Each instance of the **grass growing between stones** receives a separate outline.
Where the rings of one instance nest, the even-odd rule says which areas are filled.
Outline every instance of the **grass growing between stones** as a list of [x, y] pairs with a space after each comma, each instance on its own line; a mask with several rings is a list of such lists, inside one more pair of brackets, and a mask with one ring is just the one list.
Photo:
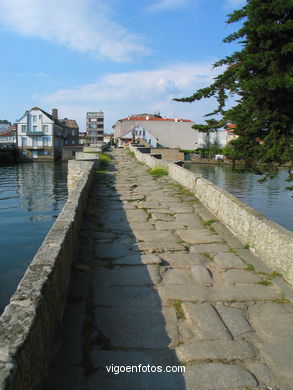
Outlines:
[[251, 271], [255, 271], [255, 269], [254, 265], [250, 264], [247, 264], [247, 266], [246, 270]]
[[148, 170], [148, 174], [149, 173], [155, 177], [156, 178], [158, 178], [168, 175], [168, 170], [164, 168], [158, 167], [154, 168], [152, 168]]
[[135, 153], [133, 151], [129, 151], [129, 153], [130, 157], [135, 158]]
[[286, 297], [285, 299], [285, 295], [284, 292], [281, 292], [281, 298], [273, 300], [273, 303], [285, 304], [289, 304], [290, 302]]
[[185, 315], [182, 307], [182, 303], [181, 300], [176, 300], [172, 301], [172, 306], [174, 307], [178, 321], [180, 319], [185, 319]]
[[102, 153], [99, 158], [100, 163], [99, 168], [100, 168], [99, 170], [105, 169], [108, 165], [111, 159], [109, 155], [105, 153]]
[[205, 257], [210, 261], [213, 261], [214, 260], [212, 256], [209, 254], [211, 253], [205, 252], [199, 254]]

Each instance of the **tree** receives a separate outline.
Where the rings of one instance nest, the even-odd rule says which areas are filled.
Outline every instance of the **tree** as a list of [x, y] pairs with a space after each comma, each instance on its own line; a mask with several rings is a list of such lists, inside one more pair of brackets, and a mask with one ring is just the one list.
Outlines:
[[[285, 164], [289, 164], [289, 179], [293, 180], [292, 166], [293, 154], [293, 47], [292, 39], [293, 33], [293, 0], [247, 0], [245, 6], [229, 15], [227, 20], [229, 24], [243, 20], [242, 28], [225, 38], [223, 42], [239, 41], [243, 48], [215, 63], [214, 67], [225, 66], [225, 70], [215, 78], [213, 83], [209, 86], [198, 90], [191, 96], [173, 100], [185, 102], [191, 102], [214, 96], [217, 100], [217, 108], [205, 116], [216, 116], [218, 123], [234, 123], [236, 127], [235, 132], [239, 137], [233, 141], [233, 152], [238, 159], [244, 159], [247, 167], [256, 169], [272, 177], [276, 172], [276, 168]], [[227, 108], [227, 100], [229, 96], [233, 96], [237, 99], [235, 105], [231, 108]]]

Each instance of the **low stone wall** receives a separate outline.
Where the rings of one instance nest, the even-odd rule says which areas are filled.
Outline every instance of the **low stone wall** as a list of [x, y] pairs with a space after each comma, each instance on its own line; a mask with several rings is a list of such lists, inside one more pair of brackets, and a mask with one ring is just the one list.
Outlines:
[[152, 167], [159, 166], [168, 167], [169, 175], [176, 181], [190, 190], [221, 222], [225, 224], [234, 235], [244, 244], [249, 246], [250, 250], [254, 253], [273, 270], [279, 272], [291, 284], [293, 284], [293, 232], [287, 230], [276, 223], [268, 219], [254, 209], [248, 206], [226, 191], [218, 187], [204, 178], [200, 174], [195, 174], [175, 164], [153, 158], [149, 155], [142, 154], [133, 147], [132, 148], [137, 159]]
[[171, 161], [184, 160], [184, 153], [180, 152], [179, 149], [158, 148], [152, 148], [151, 150], [151, 154], [160, 154], [162, 155], [162, 159]]
[[78, 249], [78, 235], [89, 189], [93, 178], [94, 162], [80, 162], [70, 161], [71, 166], [68, 172], [80, 172], [71, 180], [71, 189], [66, 203], [58, 217], [32, 261], [0, 319], [0, 390], [38, 390], [52, 356], [57, 347], [54, 343], [56, 339], [56, 334], [62, 323], [63, 314], [69, 281], [70, 269]]

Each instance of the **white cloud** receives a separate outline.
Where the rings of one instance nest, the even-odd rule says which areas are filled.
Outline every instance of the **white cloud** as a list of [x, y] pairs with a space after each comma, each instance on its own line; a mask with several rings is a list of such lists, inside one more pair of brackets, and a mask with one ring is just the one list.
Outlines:
[[224, 6], [226, 7], [224, 8], [235, 9], [240, 8], [244, 6], [246, 2], [245, 0], [225, 0]]
[[149, 71], [140, 71], [110, 74], [104, 76], [95, 82], [77, 87], [73, 89], [61, 89], [50, 95], [37, 97], [41, 102], [51, 107], [57, 107], [64, 111], [65, 116], [71, 116], [79, 121], [81, 128], [84, 127], [85, 111], [100, 110], [105, 111], [105, 119], [108, 129], [119, 119], [135, 113], [146, 112], [160, 112], [165, 116], [186, 117], [198, 121], [202, 119], [203, 115], [210, 111], [212, 104], [211, 100], [203, 101], [191, 104], [175, 102], [171, 100], [175, 97], [182, 97], [191, 95], [197, 89], [208, 85], [220, 70], [212, 70], [210, 63], [201, 63], [197, 64], [187, 63], [182, 63], [163, 68]]
[[191, 1], [189, 0], [160, 0], [147, 7], [147, 10], [156, 12], [161, 11], [173, 9], [176, 9], [184, 7]]
[[150, 50], [142, 45], [138, 36], [130, 32], [125, 28], [109, 18], [109, 11], [102, 0], [60, 0], [0, 0], [0, 24], [5, 28], [23, 35], [28, 36], [38, 37], [48, 41], [63, 45], [73, 50], [92, 53], [96, 57], [107, 58], [116, 61], [128, 61], [134, 57], [148, 54]]

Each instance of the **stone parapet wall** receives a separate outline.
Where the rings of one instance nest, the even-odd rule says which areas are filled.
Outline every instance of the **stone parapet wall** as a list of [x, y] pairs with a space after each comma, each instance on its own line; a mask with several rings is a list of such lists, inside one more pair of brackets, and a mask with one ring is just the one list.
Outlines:
[[78, 247], [78, 235], [81, 223], [83, 211], [85, 206], [94, 171], [94, 162], [76, 162], [72, 161], [73, 165], [69, 171], [69, 177], [74, 170], [76, 175], [68, 181], [76, 184], [72, 187], [67, 201], [58, 217], [32, 261], [0, 319], [0, 390], [38, 390], [45, 374], [52, 356], [56, 349], [56, 334], [61, 326], [66, 297], [71, 265], [77, 253]]
[[172, 161], [180, 160], [184, 160], [184, 153], [180, 152], [179, 149], [158, 148], [157, 148], [152, 148], [151, 150], [151, 154], [161, 154], [162, 158], [162, 159]]
[[268, 219], [254, 209], [243, 203], [231, 194], [203, 178], [200, 174], [195, 174], [175, 164], [156, 159], [149, 155], [143, 154], [131, 147], [135, 154], [136, 158], [151, 167], [160, 166], [168, 167], [169, 175], [176, 181], [190, 190], [235, 236], [265, 263], [273, 270], [281, 273], [284, 279], [293, 285], [293, 232], [287, 230], [276, 223]]

